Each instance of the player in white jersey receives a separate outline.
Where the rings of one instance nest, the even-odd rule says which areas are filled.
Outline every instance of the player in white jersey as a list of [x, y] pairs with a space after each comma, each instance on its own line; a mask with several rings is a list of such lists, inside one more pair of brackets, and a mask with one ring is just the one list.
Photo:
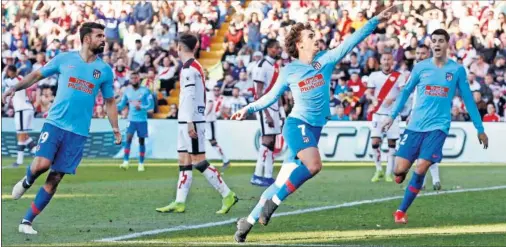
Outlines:
[[[374, 90], [374, 94], [377, 101], [372, 121], [372, 131], [371, 140], [373, 151], [373, 156], [376, 167], [376, 171], [371, 181], [374, 182], [378, 182], [381, 178], [385, 177], [385, 181], [389, 182], [393, 182], [392, 174], [394, 165], [394, 157], [396, 150], [396, 142], [400, 135], [400, 130], [399, 126], [400, 118], [397, 118], [390, 129], [386, 133], [382, 131], [381, 123], [388, 117], [394, 102], [400, 93], [400, 83], [404, 83], [406, 79], [401, 73], [393, 70], [393, 55], [390, 53], [385, 53], [381, 55], [380, 65], [381, 63], [381, 71], [373, 72], [369, 77], [368, 84], [368, 88]], [[388, 153], [386, 175], [383, 171], [381, 164], [381, 150], [380, 148], [384, 134], [388, 140]]]
[[[259, 155], [256, 164], [255, 170], [250, 182], [254, 185], [263, 186], [270, 186], [274, 181], [273, 174], [274, 152], [276, 136], [281, 133], [281, 126], [279, 108], [279, 104], [274, 104], [263, 111], [259, 111], [257, 115], [260, 122], [262, 139], [259, 151]], [[263, 59], [259, 61], [253, 71], [253, 80], [255, 83], [255, 99], [259, 99], [271, 89], [274, 85], [280, 72], [280, 67], [276, 64], [276, 60], [279, 56], [281, 52], [281, 48], [279, 42], [274, 39], [269, 39], [265, 45], [265, 55]]]
[[[429, 170], [431, 174], [433, 186], [434, 191], [435, 190], [441, 190], [441, 186], [439, 172], [439, 163], [435, 163], [429, 167]], [[418, 62], [429, 58], [430, 56], [429, 47], [423, 44], [419, 45], [416, 49], [416, 54], [415, 61]], [[425, 176], [422, 188], [425, 188], [425, 184], [426, 182], [427, 176]], [[414, 96], [412, 106], [413, 107], [414, 107], [416, 98]], [[412, 94], [415, 96], [416, 92]], [[409, 122], [409, 116], [408, 118], [407, 122], [408, 120]], [[402, 87], [404, 86], [403, 84]]]
[[[27, 146], [29, 150], [33, 152], [37, 144], [26, 132], [32, 130], [32, 122], [34, 115], [34, 109], [31, 103], [25, 90], [19, 90], [13, 95], [12, 99], [12, 103], [15, 113], [14, 117], [18, 143], [17, 159], [12, 165], [12, 167], [17, 167], [23, 164], [24, 156], [24, 151]], [[17, 68], [13, 65], [9, 65], [6, 70], [5, 78], [3, 78], [3, 85], [7, 90], [20, 82], [22, 78], [17, 75]]]
[[221, 157], [223, 164], [222, 171], [227, 168], [230, 164], [229, 160], [224, 153], [222, 149], [218, 143], [216, 139], [216, 122], [217, 118], [216, 113], [216, 103], [215, 99], [220, 96], [220, 88], [216, 86], [212, 88], [212, 91], [207, 91], [206, 98], [205, 119], [206, 123], [205, 134], [206, 138], [210, 143], [211, 145]]
[[192, 173], [193, 167], [202, 173], [208, 181], [223, 197], [221, 209], [216, 212], [218, 214], [226, 214], [238, 200], [235, 193], [230, 190], [221, 176], [219, 171], [206, 160], [205, 151], [205, 105], [206, 100], [205, 77], [201, 66], [194, 57], [195, 48], [198, 47], [198, 40], [195, 35], [187, 33], [182, 33], [179, 38], [177, 47], [179, 56], [183, 63], [183, 66], [180, 73], [180, 86], [178, 124], [179, 179], [177, 186], [176, 200], [167, 206], [155, 210], [159, 212], [174, 212], [181, 213], [185, 211], [185, 204], [192, 180]]

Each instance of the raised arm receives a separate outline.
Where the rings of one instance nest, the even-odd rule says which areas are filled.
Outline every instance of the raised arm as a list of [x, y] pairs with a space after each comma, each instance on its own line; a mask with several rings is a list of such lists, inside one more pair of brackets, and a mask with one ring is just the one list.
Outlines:
[[338, 47], [331, 50], [325, 53], [321, 59], [323, 63], [337, 63], [343, 59], [349, 52], [366, 38], [375, 30], [381, 19], [377, 16], [369, 20], [363, 27], [356, 31], [349, 37], [344, 40]]

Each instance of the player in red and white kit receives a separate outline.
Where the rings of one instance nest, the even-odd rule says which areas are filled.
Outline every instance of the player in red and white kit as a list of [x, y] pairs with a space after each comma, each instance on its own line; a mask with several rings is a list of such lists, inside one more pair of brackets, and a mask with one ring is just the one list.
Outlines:
[[[26, 90], [18, 90], [12, 98], [12, 103], [15, 113], [14, 117], [15, 119], [15, 124], [17, 135], [18, 143], [17, 160], [12, 165], [12, 167], [17, 167], [23, 164], [24, 156], [24, 151], [27, 146], [29, 150], [33, 152], [37, 144], [33, 139], [28, 136], [27, 131], [32, 130], [32, 122], [34, 115], [34, 109], [28, 97]], [[3, 79], [3, 85], [7, 90], [20, 82], [22, 78], [17, 75], [17, 68], [13, 65], [9, 65], [6, 70], [6, 75]]]
[[[378, 182], [381, 178], [385, 177], [385, 181], [392, 182], [393, 180], [392, 174], [394, 166], [394, 157], [396, 150], [396, 142], [400, 135], [400, 127], [399, 129], [400, 118], [396, 119], [388, 131], [384, 132], [383, 133], [381, 123], [388, 118], [395, 99], [400, 95], [400, 83], [404, 83], [406, 79], [401, 73], [393, 70], [393, 55], [390, 53], [385, 53], [381, 55], [380, 65], [381, 63], [381, 71], [373, 72], [369, 77], [368, 84], [368, 88], [374, 90], [374, 95], [377, 100], [372, 120], [372, 131], [371, 140], [373, 151], [373, 156], [376, 167], [376, 171], [371, 181], [374, 182]], [[385, 135], [388, 140], [388, 153], [386, 175], [383, 171], [381, 164], [381, 150], [380, 148], [382, 140]]]
[[185, 203], [192, 181], [192, 173], [193, 167], [202, 173], [208, 181], [223, 197], [221, 209], [216, 212], [218, 214], [226, 214], [238, 200], [235, 193], [230, 190], [221, 176], [219, 171], [206, 160], [205, 153], [205, 128], [206, 122], [204, 118], [206, 101], [205, 77], [201, 66], [194, 57], [194, 52], [198, 44], [198, 38], [192, 34], [184, 33], [180, 35], [178, 42], [178, 54], [183, 63], [183, 66], [180, 73], [180, 86], [178, 122], [178, 133], [179, 173], [179, 178], [177, 186], [176, 200], [167, 206], [155, 210], [159, 212], [174, 212], [181, 213], [185, 211]]
[[230, 164], [229, 160], [224, 153], [222, 149], [218, 143], [216, 139], [216, 119], [217, 121], [216, 110], [217, 106], [216, 100], [220, 95], [220, 87], [215, 87], [210, 91], [206, 91], [206, 100], [205, 117], [206, 125], [205, 134], [206, 138], [210, 143], [215, 150], [221, 157], [223, 164], [222, 171], [227, 168]]
[[[257, 117], [260, 120], [262, 140], [259, 150], [259, 155], [256, 164], [255, 170], [250, 182], [254, 185], [263, 186], [270, 186], [274, 181], [273, 174], [274, 152], [276, 136], [281, 133], [280, 109], [279, 104], [273, 104], [270, 107], [263, 111], [259, 111]], [[255, 98], [256, 100], [260, 98], [269, 91], [274, 86], [280, 71], [280, 67], [275, 63], [281, 52], [281, 48], [279, 42], [274, 39], [269, 39], [265, 45], [265, 57], [259, 61], [253, 71], [253, 80], [255, 83]]]

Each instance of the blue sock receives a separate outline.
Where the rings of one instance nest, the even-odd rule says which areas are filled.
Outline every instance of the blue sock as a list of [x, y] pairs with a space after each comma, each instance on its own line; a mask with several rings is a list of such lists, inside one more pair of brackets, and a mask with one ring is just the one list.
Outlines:
[[416, 197], [423, 184], [425, 174], [420, 175], [415, 172], [413, 172], [413, 174], [409, 184], [405, 191], [405, 194], [400, 206], [399, 206], [398, 210], [403, 211], [401, 212], [406, 212]]
[[142, 165], [144, 163], [145, 151], [145, 145], [139, 145], [139, 161]]
[[128, 162], [129, 158], [131, 144], [131, 140], [130, 142], [128, 141], [125, 142], [124, 153], [124, 158], [123, 160], [127, 162]]
[[260, 214], [265, 202], [265, 200], [270, 199], [274, 196], [279, 189], [275, 184], [271, 184], [263, 193], [259, 201], [255, 207], [250, 213], [248, 217], [248, 223], [253, 224], [258, 221]]
[[274, 202], [279, 205], [279, 203], [285, 199], [298, 188], [306, 181], [312, 177], [312, 175], [306, 166], [300, 162], [297, 162], [299, 165], [293, 170], [288, 179], [282, 187], [281, 187], [273, 198]]
[[53, 195], [46, 192], [44, 188], [42, 187], [41, 187], [34, 200], [31, 204], [31, 206], [26, 213], [23, 219], [23, 223], [27, 221], [31, 223], [34, 219], [47, 205], [50, 201]]

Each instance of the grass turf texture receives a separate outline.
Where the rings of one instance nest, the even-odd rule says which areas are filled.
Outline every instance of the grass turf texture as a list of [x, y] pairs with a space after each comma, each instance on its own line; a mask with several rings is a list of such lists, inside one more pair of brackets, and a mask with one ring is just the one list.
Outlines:
[[[177, 231], [131, 239], [115, 243], [90, 242], [95, 240], [162, 228], [222, 221], [246, 216], [264, 189], [248, 184], [253, 168], [242, 162], [240, 167], [231, 167], [223, 177], [229, 186], [241, 199], [228, 215], [220, 216], [213, 214], [221, 205], [221, 197], [208, 184], [199, 172], [194, 170], [194, 180], [188, 200], [186, 214], [162, 214], [155, 212], [154, 208], [164, 206], [174, 199], [178, 170], [176, 166], [160, 166], [168, 161], [147, 161], [146, 173], [137, 173], [135, 165], [125, 172], [117, 168], [121, 160], [84, 160], [76, 176], [67, 175], [59, 187], [55, 198], [34, 222], [34, 228], [40, 232], [38, 236], [28, 236], [17, 233], [17, 227], [39, 187], [45, 181], [45, 175], [41, 176], [23, 198], [17, 201], [9, 200], [12, 187], [24, 174], [24, 168], [2, 170], [2, 244], [6, 246], [70, 246], [157, 246], [166, 245], [201, 245], [212, 244], [220, 246], [233, 243], [232, 237], [235, 230], [235, 224], [192, 230]], [[393, 225], [392, 213], [399, 204], [400, 199], [384, 202], [274, 218], [268, 227], [256, 225], [247, 240], [253, 244], [318, 244], [411, 246], [504, 246], [506, 242], [506, 208], [504, 201], [506, 189], [490, 191], [457, 193], [418, 198], [409, 211], [409, 225]], [[277, 212], [284, 212], [315, 207], [336, 205], [347, 202], [403, 195], [404, 186], [383, 182], [372, 184], [369, 180], [374, 171], [372, 163], [369, 167], [353, 164], [353, 166], [328, 166], [315, 178], [311, 180], [285, 202]], [[450, 166], [441, 168], [441, 175], [444, 189], [487, 187], [506, 184], [506, 166], [480, 164], [480, 166]], [[10, 165], [13, 159], [2, 159], [2, 165]], [[153, 162], [160, 165], [150, 167]]]

